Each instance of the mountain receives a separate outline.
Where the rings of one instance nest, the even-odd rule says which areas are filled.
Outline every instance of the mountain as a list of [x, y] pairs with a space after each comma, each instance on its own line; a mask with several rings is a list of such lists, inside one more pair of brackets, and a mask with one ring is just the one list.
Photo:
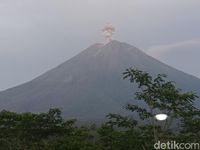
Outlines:
[[134, 67], [148, 72], [153, 75], [160, 73], [167, 74], [169, 79], [175, 81], [179, 87], [185, 90], [194, 91], [200, 95], [200, 79], [182, 72], [162, 63], [146, 54], [137, 48], [128, 44], [117, 41], [113, 41], [105, 45], [101, 44], [95, 44], [83, 51], [79, 54], [53, 69], [38, 77], [31, 81], [13, 88], [0, 92], [0, 109], [3, 109], [20, 112], [24, 112], [28, 111], [35, 112], [41, 112], [46, 111], [51, 107], [57, 107], [61, 108], [67, 118], [76, 118], [82, 120], [96, 120], [103, 119], [107, 113], [125, 113], [125, 109], [121, 108], [131, 101], [134, 102], [134, 92], [138, 89], [132, 84], [130, 84], [128, 80], [123, 80], [122, 74], [127, 68]]

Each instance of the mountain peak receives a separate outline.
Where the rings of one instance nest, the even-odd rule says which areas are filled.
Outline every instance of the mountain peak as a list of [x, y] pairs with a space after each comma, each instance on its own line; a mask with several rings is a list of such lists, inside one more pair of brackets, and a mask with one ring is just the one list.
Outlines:
[[[105, 44], [101, 43], [96, 43], [90, 46], [89, 48], [99, 48], [106, 47], [119, 45], [124, 44], [125, 44], [127, 43], [122, 43], [122, 42], [115, 40], [113, 40]], [[128, 45], [129, 44], [127, 44], [127, 45]]]
[[113, 40], [109, 42], [105, 45], [112, 44], [119, 44], [123, 43], [117, 40]]
[[69, 60], [33, 80], [22, 85], [0, 92], [0, 110], [5, 109], [14, 111], [33, 112], [46, 111], [50, 108], [54, 107], [63, 108], [64, 115], [73, 118], [81, 119], [85, 120], [102, 119], [109, 113], [124, 113], [122, 107], [132, 99], [133, 93], [139, 90], [135, 87], [132, 87], [129, 82], [126, 82], [122, 77], [122, 73], [128, 68], [133, 66], [140, 69], [148, 72], [152, 75], [155, 75], [159, 73], [163, 73], [168, 75], [169, 79], [176, 82], [178, 86], [184, 90], [191, 90], [197, 93], [200, 93], [200, 80], [186, 74], [166, 65], [147, 55], [137, 48], [126, 43], [114, 40], [106, 44], [98, 43], [92, 45], [88, 48]]
[[117, 40], [113, 40], [108, 43], [103, 46], [111, 46], [109, 45], [113, 46], [125, 44], [128, 45], [127, 43], [124, 43]]
[[110, 41], [110, 42], [105, 44], [101, 43], [96, 43], [87, 48], [88, 49], [118, 49], [123, 48], [128, 49], [126, 48], [131, 49], [135, 49], [133, 48], [137, 49], [137, 48], [127, 43], [118, 41], [119, 40], [114, 40]]

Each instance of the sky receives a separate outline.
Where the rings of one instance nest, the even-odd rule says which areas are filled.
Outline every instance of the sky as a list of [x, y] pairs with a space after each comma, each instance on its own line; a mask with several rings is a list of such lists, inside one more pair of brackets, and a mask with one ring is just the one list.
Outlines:
[[94, 43], [98, 43], [104, 41], [101, 31], [107, 22], [111, 22], [116, 28], [114, 39], [134, 45], [157, 59], [171, 66], [200, 78], [200, 71], [199, 67], [200, 61], [200, 20], [199, 16], [200, 12], [200, 0], [80, 0], [0, 0], [0, 91], [24, 83], [53, 68], [63, 62], [74, 56]]

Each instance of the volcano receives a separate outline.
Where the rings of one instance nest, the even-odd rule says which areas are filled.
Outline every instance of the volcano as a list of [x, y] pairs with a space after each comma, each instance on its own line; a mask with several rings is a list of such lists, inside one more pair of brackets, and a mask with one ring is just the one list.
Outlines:
[[138, 89], [132, 84], [130, 84], [128, 80], [123, 80], [123, 76], [122, 74], [127, 68], [134, 67], [147, 72], [152, 75], [161, 74], [166, 74], [169, 80], [175, 81], [178, 87], [186, 91], [193, 91], [200, 95], [200, 79], [171, 67], [149, 56], [142, 51], [132, 45], [114, 40], [105, 45], [103, 44], [95, 44], [86, 49], [74, 57], [70, 59], [53, 69], [36, 78], [29, 82], [0, 92], [0, 110], [4, 109], [19, 112], [42, 112], [46, 111], [50, 108], [61, 108], [64, 115], [68, 118], [76, 118], [82, 120], [99, 120], [104, 118], [109, 113], [123, 113], [127, 112], [122, 108], [129, 102], [134, 102], [134, 94]]

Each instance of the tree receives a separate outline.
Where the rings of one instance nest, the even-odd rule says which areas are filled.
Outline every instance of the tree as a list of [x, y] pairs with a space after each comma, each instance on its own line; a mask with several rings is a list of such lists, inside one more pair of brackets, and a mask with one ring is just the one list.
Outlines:
[[[165, 142], [175, 140], [189, 142], [185, 139], [190, 139], [190, 141], [196, 141], [200, 138], [200, 134], [194, 136], [194, 134], [199, 132], [200, 126], [200, 111], [194, 105], [196, 98], [198, 98], [196, 94], [192, 92], [184, 92], [176, 87], [174, 82], [167, 80], [166, 75], [159, 74], [154, 77], [150, 76], [147, 72], [132, 68], [125, 71], [124, 74], [124, 79], [128, 79], [132, 83], [137, 84], [138, 90], [135, 94], [135, 98], [132, 103], [127, 104], [125, 108], [129, 111], [133, 112], [134, 114], [139, 116], [139, 120], [131, 118], [128, 116], [125, 117], [117, 114], [110, 114], [106, 117], [109, 119], [100, 129], [101, 132], [99, 132], [101, 141], [103, 141], [103, 145], [109, 150], [114, 150], [123, 149], [130, 150], [139, 149], [148, 150], [153, 149], [154, 142], [161, 141]], [[156, 113], [164, 113], [168, 115], [168, 119], [162, 122], [158, 122], [155, 118]]]
[[[199, 116], [200, 112], [194, 105], [195, 101], [198, 97], [195, 93], [191, 92], [184, 92], [180, 89], [175, 86], [175, 82], [167, 81], [166, 75], [159, 74], [155, 77], [150, 76], [149, 74], [143, 71], [136, 69], [131, 68], [126, 70], [123, 74], [124, 74], [124, 79], [129, 79], [131, 83], [136, 83], [139, 89], [139, 91], [135, 93], [135, 98], [144, 106], [138, 106], [133, 103], [126, 106], [126, 109], [133, 112], [137, 112], [137, 113], [142, 121], [153, 130], [153, 136], [156, 142], [159, 138], [159, 141], [165, 135], [164, 139], [171, 138], [169, 135], [173, 130], [173, 126], [177, 127], [179, 122], [181, 124], [180, 131], [184, 130], [188, 127], [190, 128], [186, 131], [191, 131], [192, 126], [195, 128], [196, 124], [192, 120], [196, 120], [195, 122], [199, 125], [199, 118], [196, 116]], [[163, 124], [159, 124], [154, 117], [158, 112], [166, 113], [169, 117]], [[196, 129], [192, 129], [194, 131]]]
[[[154, 78], [147, 73], [137, 69], [129, 68], [124, 73], [124, 79], [129, 79], [131, 83], [137, 84], [138, 90], [135, 94], [135, 98], [132, 103], [127, 104], [125, 108], [129, 111], [133, 112], [135, 115], [124, 116], [117, 114], [107, 114], [107, 122], [103, 123], [99, 128], [94, 124], [90, 125], [89, 127], [76, 125], [76, 120], [64, 120], [62, 117], [61, 110], [57, 109], [58, 108], [52, 109], [45, 113], [17, 113], [6, 111], [5, 110], [0, 112], [0, 150], [23, 150], [27, 149], [32, 150], [123, 150], [149, 150], [153, 149], [153, 145], [158, 141], [165, 142], [174, 140], [178, 142], [185, 142], [198, 143], [200, 140], [200, 113], [199, 109], [195, 107], [196, 94], [192, 92], [184, 92], [176, 87], [174, 82], [167, 80], [166, 75], [157, 74]], [[157, 113], [165, 113], [169, 116], [167, 120], [159, 123], [154, 117]], [[140, 117], [135, 117], [137, 115]]]

